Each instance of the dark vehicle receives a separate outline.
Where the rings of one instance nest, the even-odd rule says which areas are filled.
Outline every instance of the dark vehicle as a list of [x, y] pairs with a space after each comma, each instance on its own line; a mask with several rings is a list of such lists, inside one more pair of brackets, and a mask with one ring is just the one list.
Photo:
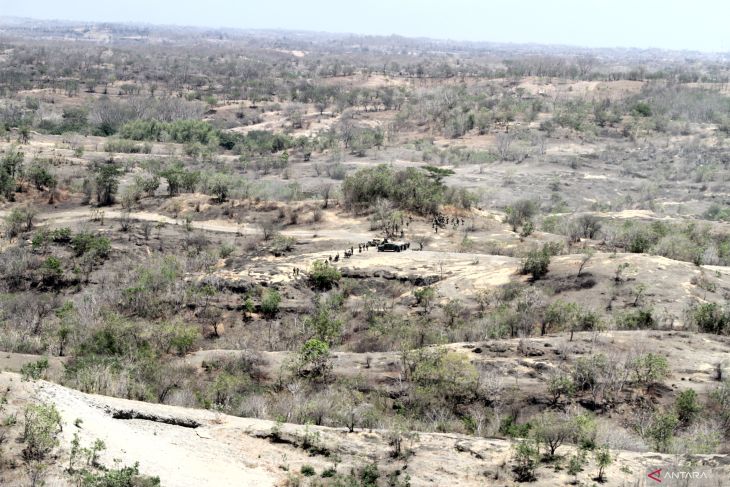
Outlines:
[[377, 248], [379, 252], [399, 252], [404, 251], [408, 249], [410, 245], [409, 243], [399, 242], [387, 242], [380, 244]]

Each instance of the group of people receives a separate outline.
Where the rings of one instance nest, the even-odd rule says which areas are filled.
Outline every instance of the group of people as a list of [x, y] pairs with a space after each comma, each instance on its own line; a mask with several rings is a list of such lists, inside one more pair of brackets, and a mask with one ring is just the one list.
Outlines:
[[450, 224], [455, 230], [459, 226], [465, 225], [465, 219], [457, 217], [451, 217], [439, 213], [433, 217], [432, 224], [432, 229], [434, 229], [435, 233], [438, 233], [439, 228], [444, 228]]
[[[364, 251], [368, 251], [370, 247], [375, 245], [370, 242], [366, 242], [368, 243], [358, 244], [358, 253], [362, 253]], [[354, 246], [352, 246], [348, 249], [345, 249], [344, 254], [344, 258], [350, 258], [354, 253]], [[340, 258], [340, 254], [338, 253], [334, 256], [328, 256], [328, 262], [338, 262]]]
[[407, 218], [401, 216], [399, 222], [394, 221], [388, 222], [384, 225], [383, 229], [387, 235], [394, 237], [398, 235], [402, 238], [405, 236], [404, 232], [405, 228], [409, 227], [411, 222], [413, 221], [413, 217], [409, 215]]

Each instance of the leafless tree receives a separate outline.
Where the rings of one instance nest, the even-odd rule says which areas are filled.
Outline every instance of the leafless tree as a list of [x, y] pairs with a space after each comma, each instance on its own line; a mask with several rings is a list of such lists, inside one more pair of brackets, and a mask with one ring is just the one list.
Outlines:
[[263, 240], [268, 241], [273, 237], [276, 232], [276, 228], [277, 226], [274, 220], [268, 218], [264, 218], [257, 223], [262, 233]]
[[510, 151], [510, 147], [512, 143], [513, 139], [513, 135], [508, 133], [501, 133], [496, 135], [496, 145], [497, 153], [501, 160], [505, 160], [509, 155]]
[[330, 198], [333, 187], [334, 186], [330, 183], [324, 183], [320, 188], [320, 193], [322, 197], [323, 201], [323, 208], [328, 208]]

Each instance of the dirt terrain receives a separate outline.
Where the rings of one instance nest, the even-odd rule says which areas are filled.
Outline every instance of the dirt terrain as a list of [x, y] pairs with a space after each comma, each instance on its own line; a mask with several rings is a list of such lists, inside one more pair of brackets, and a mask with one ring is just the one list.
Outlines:
[[[4, 371], [0, 376], [0, 386], [10, 390], [8, 407], [15, 411], [32, 399], [55, 404], [61, 414], [63, 425], [62, 442], [67, 445], [76, 432], [84, 443], [102, 439], [107, 447], [100, 460], [111, 466], [114, 458], [124, 458], [126, 462], [138, 461], [141, 473], [159, 476], [163, 485], [186, 487], [205, 485], [249, 487], [284, 485], [290, 471], [298, 471], [305, 463], [320, 471], [335, 465], [339, 471], [376, 459], [382, 461], [388, 471], [398, 471], [404, 465], [388, 458], [385, 432], [378, 430], [349, 432], [341, 429], [275, 423], [270, 421], [241, 418], [205, 411], [200, 411], [85, 394], [48, 382], [22, 382], [19, 375]], [[448, 483], [467, 486], [514, 485], [506, 465], [512, 448], [507, 441], [448, 434], [419, 433], [409, 445], [412, 455], [401, 475], [409, 475], [413, 486], [436, 486]], [[658, 468], [673, 466], [672, 456], [655, 454], [649, 457], [628, 451], [618, 451], [615, 463], [608, 472], [611, 480], [605, 486], [644, 485], [645, 474]], [[702, 486], [720, 485], [730, 472], [720, 457], [705, 455], [696, 457], [698, 471], [705, 472], [712, 481], [695, 483]], [[554, 471], [532, 485], [546, 486], [561, 485], [570, 479], [564, 474]], [[318, 454], [309, 453], [301, 446], [306, 437], [327, 450]], [[61, 479], [51, 479], [49, 485], [66, 485]], [[84, 420], [76, 426], [77, 417]], [[680, 485], [669, 481], [665, 485]], [[591, 467], [585, 474], [590, 477]]]
[[663, 470], [661, 486], [730, 486], [730, 158], [730, 71], [723, 55], [531, 45], [513, 46], [390, 37], [47, 22], [0, 21], [0, 110], [0, 485], [118, 487], [111, 477], [129, 475], [121, 487], [194, 486], [357, 487], [562, 485], [644, 487], [656, 484], [647, 474]]

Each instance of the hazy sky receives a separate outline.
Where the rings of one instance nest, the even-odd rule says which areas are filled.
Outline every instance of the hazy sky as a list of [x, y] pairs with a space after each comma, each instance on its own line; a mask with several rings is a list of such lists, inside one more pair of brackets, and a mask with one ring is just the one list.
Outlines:
[[730, 2], [719, 0], [467, 0], [186, 0], [0, 0], [0, 15], [55, 19], [103, 21], [124, 21], [217, 27], [274, 28], [410, 36], [503, 42], [530, 42], [605, 47], [623, 46], [716, 51], [730, 51], [730, 30], [727, 26], [730, 15]]

